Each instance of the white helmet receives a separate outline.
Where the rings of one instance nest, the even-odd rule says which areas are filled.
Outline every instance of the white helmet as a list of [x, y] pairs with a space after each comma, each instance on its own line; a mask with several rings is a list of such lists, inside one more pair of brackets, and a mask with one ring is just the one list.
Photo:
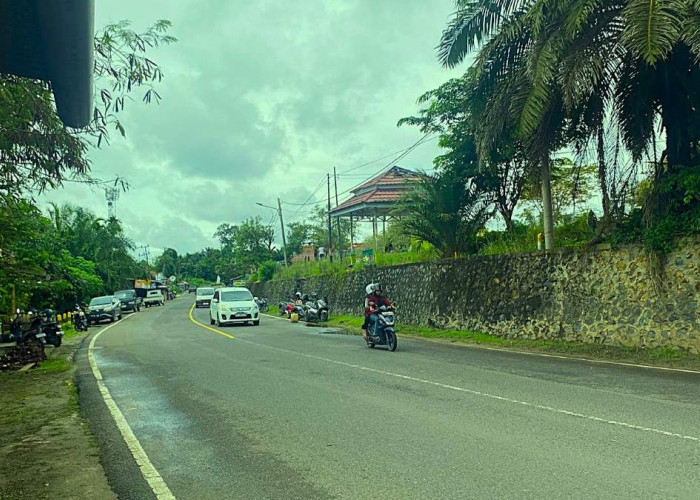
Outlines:
[[381, 288], [379, 284], [377, 283], [370, 283], [372, 284], [367, 285], [366, 290], [365, 288], [366, 292], [367, 295], [371, 295], [375, 290], [381, 290]]

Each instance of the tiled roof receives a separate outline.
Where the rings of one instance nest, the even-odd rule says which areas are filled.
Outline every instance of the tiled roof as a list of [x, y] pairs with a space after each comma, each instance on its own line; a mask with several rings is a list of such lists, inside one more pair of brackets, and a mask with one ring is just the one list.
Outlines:
[[368, 192], [351, 198], [342, 203], [331, 211], [334, 212], [360, 204], [377, 203], [396, 203], [404, 193], [404, 190], [387, 190], [375, 189]]
[[360, 191], [369, 187], [374, 186], [400, 185], [407, 181], [418, 180], [418, 174], [413, 171], [394, 166], [389, 170], [354, 189], [353, 192]]

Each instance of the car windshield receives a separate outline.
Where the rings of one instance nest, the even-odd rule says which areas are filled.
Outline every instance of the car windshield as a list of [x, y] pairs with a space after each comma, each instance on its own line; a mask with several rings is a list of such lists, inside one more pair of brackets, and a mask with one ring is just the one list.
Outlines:
[[131, 298], [135, 296], [135, 292], [130, 290], [126, 290], [128, 291], [120, 291], [115, 293], [115, 296], [120, 299], [125, 298]]
[[237, 290], [235, 291], [225, 291], [221, 293], [221, 302], [249, 301], [253, 299], [252, 294], [247, 290]]
[[197, 291], [197, 295], [204, 296], [214, 295], [214, 289], [212, 288], [198, 288]]
[[93, 298], [90, 303], [90, 306], [103, 305], [110, 304], [114, 298], [110, 296], [104, 296], [106, 297], [101, 297]]

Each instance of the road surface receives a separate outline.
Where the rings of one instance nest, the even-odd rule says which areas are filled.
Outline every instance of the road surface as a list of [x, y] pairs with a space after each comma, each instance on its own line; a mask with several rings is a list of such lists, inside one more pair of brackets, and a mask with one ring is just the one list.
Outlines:
[[[698, 498], [700, 494], [700, 374], [633, 368], [400, 339], [397, 353], [367, 349], [360, 338], [263, 316], [261, 325], [207, 329], [189, 319], [192, 299], [185, 296], [163, 306], [142, 311], [104, 331], [95, 342], [92, 356], [112, 397], [149, 459], [176, 499], [333, 498], [420, 499], [433, 498]], [[120, 498], [155, 498], [121, 437], [95, 383], [86, 348], [80, 351], [80, 403], [97, 436], [108, 477]], [[193, 310], [193, 318], [208, 326], [208, 309]]]

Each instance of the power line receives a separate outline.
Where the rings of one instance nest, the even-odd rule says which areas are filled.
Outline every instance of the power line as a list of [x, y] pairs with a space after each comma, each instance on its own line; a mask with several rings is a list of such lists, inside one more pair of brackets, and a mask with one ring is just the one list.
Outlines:
[[342, 195], [350, 192], [363, 184], [369, 180], [382, 173], [386, 170], [392, 167], [399, 161], [407, 156], [416, 148], [430, 140], [434, 140], [436, 138], [428, 139], [434, 133], [427, 133], [417, 141], [411, 146], [402, 151], [400, 155], [395, 158], [382, 168], [378, 171], [366, 178], [361, 182], [350, 188], [338, 194]]
[[294, 214], [292, 214], [291, 218], [295, 218], [303, 208], [305, 206], [309, 203], [309, 202], [316, 194], [321, 188], [323, 186], [325, 179], [321, 179], [321, 181], [314, 191], [313, 192]]
[[[392, 157], [397, 154], [405, 152], [412, 149], [416, 147], [415, 143], [414, 145], [408, 147], [394, 152], [384, 156], [360, 165], [338, 172], [339, 177], [344, 174], [372, 164], [385, 159]], [[420, 145], [438, 139], [438, 136], [432, 138], [421, 143]]]

